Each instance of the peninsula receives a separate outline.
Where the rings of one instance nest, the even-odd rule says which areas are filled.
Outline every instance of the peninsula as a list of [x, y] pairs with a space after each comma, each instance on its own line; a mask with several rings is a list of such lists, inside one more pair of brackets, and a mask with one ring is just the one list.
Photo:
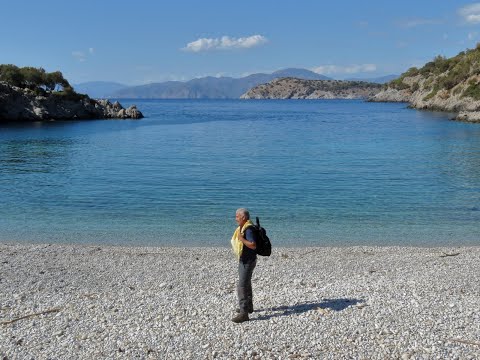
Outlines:
[[14, 65], [0, 65], [0, 122], [40, 121], [45, 120], [94, 119], [128, 118], [137, 119], [142, 118], [143, 114], [133, 105], [126, 109], [117, 102], [113, 103], [107, 100], [95, 100], [85, 95], [76, 93], [60, 72], [47, 73], [44, 69], [29, 67], [19, 68]]
[[358, 99], [371, 97], [378, 93], [382, 88], [381, 84], [358, 81], [324, 80], [307, 80], [288, 77], [290, 78], [282, 78], [273, 80], [268, 83], [256, 86], [242, 95], [240, 99]]
[[408, 102], [412, 108], [450, 112], [455, 113], [455, 119], [470, 122], [480, 122], [480, 44], [474, 49], [466, 50], [451, 58], [439, 56], [421, 68], [412, 67], [397, 79], [389, 82], [383, 90], [369, 100], [376, 102]]

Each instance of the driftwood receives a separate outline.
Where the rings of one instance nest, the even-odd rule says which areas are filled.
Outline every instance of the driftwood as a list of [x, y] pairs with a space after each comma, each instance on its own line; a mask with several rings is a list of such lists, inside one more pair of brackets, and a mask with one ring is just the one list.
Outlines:
[[37, 313], [29, 314], [21, 317], [6, 321], [0, 322], [0, 325], [7, 325], [15, 322], [21, 320], [32, 317], [46, 314], [51, 313], [58, 312], [62, 309], [58, 308], [54, 308], [52, 309], [51, 309]]
[[480, 346], [480, 342], [477, 342], [468, 340], [458, 339], [453, 338], [451, 339], [450, 340], [450, 341], [457, 342], [465, 344]]
[[450, 257], [460, 255], [460, 253], [459, 252], [455, 253], [447, 253], [443, 252], [441, 256], [440, 254], [440, 257]]

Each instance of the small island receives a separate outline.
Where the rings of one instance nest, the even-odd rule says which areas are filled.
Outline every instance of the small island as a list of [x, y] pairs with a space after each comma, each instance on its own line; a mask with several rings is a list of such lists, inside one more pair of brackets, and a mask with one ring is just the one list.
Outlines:
[[126, 109], [118, 102], [112, 103], [108, 100], [95, 100], [86, 95], [77, 93], [59, 71], [48, 73], [43, 68], [26, 67], [20, 68], [14, 65], [0, 65], [0, 122], [10, 122], [60, 120], [101, 119], [139, 119], [144, 117], [134, 104]]
[[412, 108], [456, 113], [455, 119], [470, 122], [480, 122], [480, 43], [474, 49], [466, 50], [451, 58], [439, 56], [421, 68], [412, 67], [397, 79], [392, 81], [380, 92], [369, 100], [376, 102], [408, 102]]
[[258, 85], [251, 89], [241, 96], [241, 99], [363, 99], [371, 97], [378, 93], [384, 87], [380, 84], [357, 81], [325, 80], [307, 80], [289, 77], [283, 78], [275, 79], [265, 84]]

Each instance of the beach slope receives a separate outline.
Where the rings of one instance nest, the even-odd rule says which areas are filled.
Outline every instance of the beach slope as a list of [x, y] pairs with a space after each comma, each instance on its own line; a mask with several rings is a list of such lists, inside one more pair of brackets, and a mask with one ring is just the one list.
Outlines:
[[113, 247], [103, 246], [7, 244], [0, 245], [0, 359], [36, 358], [67, 359], [135, 358], [144, 359], [272, 359], [415, 358], [469, 359], [480, 357], [480, 247], [436, 248], [419, 248], [401, 247], [275, 248], [271, 258], [260, 258], [253, 279], [255, 311], [248, 322], [236, 325], [230, 321], [236, 306], [236, 261], [228, 248]]

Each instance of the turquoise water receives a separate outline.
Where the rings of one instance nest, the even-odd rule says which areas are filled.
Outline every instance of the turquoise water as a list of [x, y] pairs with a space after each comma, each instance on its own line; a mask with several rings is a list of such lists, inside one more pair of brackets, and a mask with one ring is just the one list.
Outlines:
[[147, 117], [141, 120], [106, 120], [75, 122], [52, 122], [21, 125], [0, 125], [0, 240], [5, 241], [161, 245], [226, 245], [235, 227], [234, 214], [236, 208], [245, 206], [261, 218], [275, 244], [290, 246], [321, 245], [480, 245], [480, 125], [448, 121], [448, 115], [407, 109], [405, 104], [384, 104], [339, 100], [299, 101], [249, 101], [135, 100], [136, 104]]

